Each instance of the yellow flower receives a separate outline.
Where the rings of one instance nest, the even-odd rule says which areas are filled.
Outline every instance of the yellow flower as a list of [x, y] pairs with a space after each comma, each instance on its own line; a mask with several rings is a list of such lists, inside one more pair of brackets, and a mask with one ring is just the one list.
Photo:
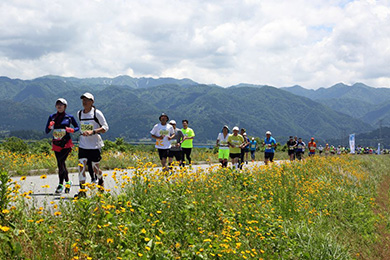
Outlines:
[[138, 256], [141, 257], [144, 255], [142, 253], [138, 253]]
[[10, 228], [5, 226], [1, 226], [0, 224], [0, 229], [4, 232], [10, 231], [9, 230]]
[[142, 228], [141, 233], [145, 234], [147, 232], [145, 231], [147, 230], [143, 229]]
[[108, 245], [109, 243], [113, 243], [113, 239], [109, 238], [107, 240]]
[[45, 175], [41, 175], [40, 178], [42, 179], [46, 179], [48, 177]]
[[148, 251], [152, 250], [151, 249], [150, 247], [146, 246], [145, 245], [145, 249]]
[[26, 176], [23, 176], [19, 179], [22, 181], [24, 181], [26, 178]]
[[3, 210], [2, 211], [3, 214], [8, 214], [10, 211], [6, 209], [5, 209]]
[[62, 212], [58, 211], [53, 214], [56, 216], [60, 216], [62, 214], [60, 213]]

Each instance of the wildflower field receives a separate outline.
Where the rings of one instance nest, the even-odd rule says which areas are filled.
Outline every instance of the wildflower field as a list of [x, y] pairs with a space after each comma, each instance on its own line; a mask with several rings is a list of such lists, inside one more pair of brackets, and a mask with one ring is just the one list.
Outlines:
[[153, 164], [137, 160], [134, 169], [116, 169], [114, 175], [118, 182], [116, 189], [102, 193], [95, 192], [96, 187], [89, 185], [91, 196], [78, 200], [60, 200], [42, 207], [34, 206], [25, 194], [19, 194], [19, 186], [4, 170], [1, 175], [0, 206], [0, 259], [361, 259], [375, 259], [376, 253], [374, 249], [379, 240], [378, 227], [389, 222], [389, 214], [383, 211], [377, 212], [376, 195], [377, 187], [390, 165], [390, 159], [384, 156], [336, 156], [311, 158], [301, 162], [276, 164], [237, 171], [215, 167], [194, 172], [184, 169], [175, 171], [170, 177], [157, 170], [151, 175], [150, 168]]

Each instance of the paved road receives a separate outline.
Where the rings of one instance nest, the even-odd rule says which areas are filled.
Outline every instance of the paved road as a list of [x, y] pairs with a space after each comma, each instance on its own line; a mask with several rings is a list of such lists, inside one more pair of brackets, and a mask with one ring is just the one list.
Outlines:
[[[69, 200], [73, 199], [75, 194], [78, 192], [79, 188], [78, 173], [70, 173], [69, 177], [73, 184], [71, 190], [69, 194], [61, 193], [63, 194], [55, 194], [55, 190], [58, 185], [58, 174], [46, 175], [46, 178], [42, 179], [41, 176], [28, 176], [25, 180], [21, 180], [21, 177], [13, 177], [12, 179], [18, 182], [21, 186], [20, 192], [22, 193], [31, 191], [31, 200], [36, 206], [40, 206], [49, 205], [51, 201], [57, 202], [62, 199]], [[120, 184], [126, 180], [122, 179], [123, 174], [132, 177], [134, 170], [130, 170], [118, 171], [111, 170], [102, 172], [104, 173], [105, 188], [117, 191], [119, 189], [113, 189], [117, 186], [120, 187]], [[192, 171], [196, 171], [200, 169], [208, 170], [212, 167], [216, 168], [217, 164], [210, 165], [202, 164], [202, 165], [194, 165]], [[265, 164], [262, 162], [254, 162], [244, 166], [245, 167], [252, 167]], [[149, 169], [151, 174], [155, 171], [160, 170], [162, 168]], [[90, 181], [89, 175], [87, 172], [87, 182]], [[116, 180], [119, 182], [114, 181], [113, 175], [116, 175]]]

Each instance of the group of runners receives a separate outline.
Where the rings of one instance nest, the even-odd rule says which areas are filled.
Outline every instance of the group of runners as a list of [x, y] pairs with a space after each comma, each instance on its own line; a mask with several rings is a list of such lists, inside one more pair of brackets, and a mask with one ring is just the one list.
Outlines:
[[[78, 156], [78, 165], [80, 189], [76, 197], [85, 197], [86, 169], [91, 177], [91, 182], [97, 184], [100, 190], [104, 191], [104, 182], [102, 172], [100, 168], [101, 150], [104, 145], [101, 135], [109, 130], [109, 127], [103, 113], [94, 106], [94, 96], [88, 92], [81, 95], [83, 109], [79, 110], [77, 114], [78, 123], [74, 117], [66, 112], [68, 104], [64, 98], [57, 99], [55, 105], [57, 111], [49, 116], [45, 129], [46, 134], [53, 133], [52, 149], [55, 153], [58, 169], [59, 183], [54, 193], [59, 194], [63, 192], [69, 193], [72, 185], [65, 162], [74, 146], [70, 134], [80, 131]], [[182, 120], [182, 129], [177, 128], [176, 120], [169, 120], [168, 114], [162, 113], [159, 117], [159, 123], [155, 124], [150, 133], [156, 141], [155, 145], [164, 171], [169, 171], [174, 165], [173, 158], [183, 168], [187, 162], [190, 167], [192, 163], [191, 156], [195, 134], [193, 129], [189, 127], [189, 123], [187, 119]], [[216, 145], [218, 149], [218, 158], [222, 168], [227, 167], [230, 158], [233, 169], [242, 169], [243, 165], [248, 163], [249, 151], [251, 155], [251, 161], [255, 161], [255, 154], [260, 144], [264, 147], [264, 159], [265, 165], [273, 161], [277, 143], [271, 132], [267, 131], [262, 142], [258, 144], [254, 137], [249, 139], [245, 129], [234, 126], [231, 134], [228, 126], [224, 125], [217, 136]], [[327, 155], [343, 152], [340, 147], [336, 148], [327, 144], [324, 148], [320, 145], [318, 149], [313, 137], [307, 145], [300, 138], [290, 136], [287, 145], [290, 160], [302, 160], [307, 146], [309, 150], [309, 156], [315, 155], [316, 150]]]
[[77, 114], [80, 127], [74, 117], [66, 112], [68, 104], [64, 98], [57, 99], [55, 105], [57, 112], [49, 116], [45, 129], [46, 134], [52, 133], [53, 137], [52, 142], [52, 149], [55, 153], [58, 168], [59, 180], [59, 184], [54, 192], [58, 194], [64, 192], [69, 193], [72, 185], [65, 162], [74, 145], [71, 138], [70, 134], [80, 131], [78, 157], [79, 161], [78, 165], [80, 189], [76, 197], [85, 197], [86, 170], [87, 166], [91, 177], [91, 181], [99, 185], [100, 190], [103, 190], [104, 184], [102, 173], [99, 166], [101, 158], [101, 149], [104, 145], [103, 141], [100, 134], [107, 132], [109, 127], [103, 113], [94, 107], [94, 96], [88, 92], [81, 95], [83, 109], [79, 110]]
[[[190, 154], [193, 147], [193, 140], [195, 136], [194, 130], [188, 127], [188, 120], [182, 120], [183, 129], [177, 129], [175, 120], [169, 120], [168, 114], [162, 113], [159, 118], [159, 123], [155, 124], [153, 128], [150, 132], [152, 138], [156, 140], [155, 147], [158, 152], [162, 167], [164, 171], [169, 171], [172, 166], [174, 156], [180, 166], [185, 166], [185, 155], [191, 167], [191, 159]], [[242, 169], [243, 164], [248, 162], [248, 155], [251, 151], [251, 160], [255, 161], [255, 154], [257, 147], [257, 141], [253, 138], [249, 139], [244, 128], [240, 130], [238, 126], [233, 127], [231, 134], [228, 125], [224, 125], [217, 137], [216, 145], [218, 148], [218, 158], [222, 167], [227, 167], [230, 157], [233, 168], [238, 169]], [[277, 145], [276, 140], [271, 136], [271, 132], [267, 131], [263, 144], [265, 147], [265, 163], [272, 162], [274, 157], [275, 149]]]

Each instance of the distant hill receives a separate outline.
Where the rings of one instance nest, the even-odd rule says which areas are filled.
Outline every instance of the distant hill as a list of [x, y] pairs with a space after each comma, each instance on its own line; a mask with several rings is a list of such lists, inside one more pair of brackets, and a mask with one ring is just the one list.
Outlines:
[[[350, 132], [362, 132], [373, 130], [370, 125], [359, 120], [333, 110], [324, 105], [305, 97], [298, 96], [283, 90], [267, 86], [255, 86], [244, 84], [228, 88], [224, 88], [213, 85], [202, 85], [188, 79], [180, 80], [165, 78], [159, 79], [133, 78], [126, 76], [121, 76], [114, 78], [99, 78], [87, 79], [67, 78], [55, 76], [47, 76], [31, 80], [15, 80], [4, 77], [0, 78], [0, 120], [8, 123], [0, 126], [1, 130], [17, 130], [30, 129], [43, 131], [48, 115], [55, 111], [54, 102], [59, 97], [67, 98], [69, 105], [67, 112], [76, 115], [77, 110], [82, 109], [80, 95], [86, 91], [91, 91], [95, 96], [95, 106], [102, 110], [106, 117], [111, 129], [105, 134], [106, 138], [122, 137], [128, 140], [137, 140], [150, 136], [149, 132], [153, 125], [158, 122], [158, 117], [161, 112], [165, 112], [181, 126], [181, 119], [188, 119], [191, 127], [195, 130], [197, 142], [214, 141], [222, 126], [227, 123], [231, 128], [235, 125], [247, 128], [249, 135], [264, 137], [265, 131], [271, 130], [275, 136], [299, 135], [306, 138], [313, 136], [324, 139]], [[9, 94], [6, 90], [12, 90]]]
[[390, 113], [386, 113], [386, 111], [390, 106], [390, 88], [373, 88], [361, 83], [357, 83], [351, 86], [340, 83], [328, 88], [322, 88], [315, 90], [310, 90], [297, 86], [282, 88], [287, 91], [294, 94], [306, 97], [321, 103], [339, 112], [346, 114], [370, 124], [377, 126], [379, 125], [379, 121], [383, 119], [382, 122], [390, 126]]

